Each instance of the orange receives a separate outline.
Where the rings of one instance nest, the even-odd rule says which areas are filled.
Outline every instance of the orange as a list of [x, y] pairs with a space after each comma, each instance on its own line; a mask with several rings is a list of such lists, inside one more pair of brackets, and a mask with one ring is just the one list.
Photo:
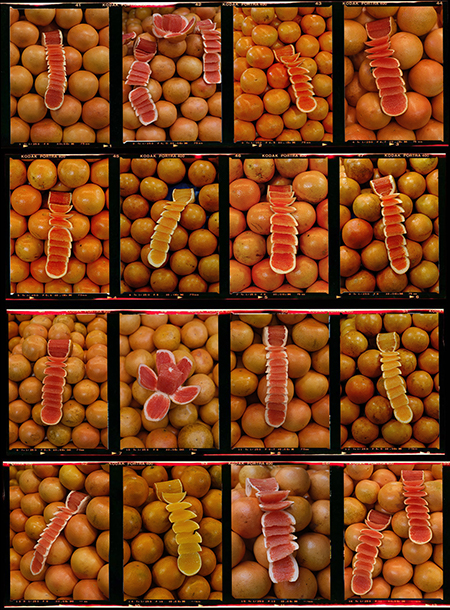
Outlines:
[[23, 216], [28, 216], [36, 212], [40, 207], [42, 203], [42, 196], [39, 190], [30, 185], [24, 184], [15, 188], [11, 195], [11, 204], [13, 209], [19, 214]]
[[95, 215], [102, 211], [106, 203], [105, 193], [101, 187], [95, 184], [85, 184], [85, 185], [78, 187], [73, 191], [72, 197], [73, 207], [79, 212], [91, 216]]

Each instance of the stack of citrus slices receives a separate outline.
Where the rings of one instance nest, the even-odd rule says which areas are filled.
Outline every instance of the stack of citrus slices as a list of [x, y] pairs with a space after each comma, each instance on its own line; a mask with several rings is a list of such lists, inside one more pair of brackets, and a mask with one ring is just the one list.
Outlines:
[[11, 529], [10, 558], [10, 600], [14, 603], [25, 601], [25, 603], [46, 601], [55, 603], [95, 601], [105, 601], [109, 599], [110, 497], [110, 481], [109, 464], [76, 464], [29, 463], [9, 466], [9, 518]]
[[33, 449], [40, 450], [81, 449], [86, 450], [108, 447], [108, 386], [107, 335], [108, 326], [106, 314], [32, 313], [22, 314], [9, 314], [9, 448], [13, 450]]
[[233, 448], [324, 448], [329, 446], [329, 334], [327, 314], [279, 313], [232, 314], [230, 325], [231, 360], [231, 443]]

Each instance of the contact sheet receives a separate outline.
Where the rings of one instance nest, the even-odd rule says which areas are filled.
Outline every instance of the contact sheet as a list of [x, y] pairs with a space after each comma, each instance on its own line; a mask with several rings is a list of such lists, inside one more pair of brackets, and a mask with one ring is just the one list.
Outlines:
[[450, 552], [445, 544], [450, 493], [447, 400], [445, 347], [448, 342], [447, 275], [448, 121], [443, 99], [448, 95], [448, 2], [219, 2], [60, 3], [35, 6], [22, 2], [0, 4], [2, 73], [7, 76], [1, 95], [2, 193], [9, 203], [4, 226], [4, 323], [8, 361], [8, 426], [2, 426], [4, 509], [10, 526], [9, 585], [4, 587], [3, 605], [10, 608], [49, 605], [124, 607], [353, 607], [411, 605], [421, 608], [450, 606]]

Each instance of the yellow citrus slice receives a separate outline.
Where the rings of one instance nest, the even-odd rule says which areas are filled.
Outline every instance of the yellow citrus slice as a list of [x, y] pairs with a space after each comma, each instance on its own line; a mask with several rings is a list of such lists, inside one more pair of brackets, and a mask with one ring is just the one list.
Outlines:
[[172, 529], [175, 534], [184, 533], [192, 533], [200, 527], [198, 523], [192, 520], [176, 522], [173, 522]]
[[193, 511], [187, 510], [176, 510], [170, 514], [169, 519], [172, 523], [176, 523], [186, 521], [193, 519], [196, 515]]

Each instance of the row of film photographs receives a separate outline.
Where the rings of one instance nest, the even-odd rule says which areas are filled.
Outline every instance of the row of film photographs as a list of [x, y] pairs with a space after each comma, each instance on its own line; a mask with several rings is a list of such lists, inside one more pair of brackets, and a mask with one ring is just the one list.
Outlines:
[[449, 520], [444, 518], [449, 479], [448, 464], [440, 462], [389, 461], [332, 463], [287, 461], [248, 463], [243, 461], [230, 464], [201, 462], [60, 463], [11, 463], [3, 472], [9, 487], [11, 538], [11, 586], [8, 606], [18, 606], [23, 601], [73, 601], [78, 605], [177, 605], [179, 601], [192, 605], [209, 605], [262, 603], [269, 608], [280, 603], [296, 606], [313, 603], [321, 607], [358, 606], [375, 601], [390, 606], [403, 602], [438, 607], [448, 599], [448, 578], [443, 576], [448, 562], [448, 546], [443, 543]]
[[[225, 3], [136, 6], [29, 9], [13, 4], [10, 15], [10, 53], [5, 43], [5, 68], [10, 69], [11, 87], [9, 139], [4, 133], [5, 144], [89, 143], [100, 147], [112, 145], [185, 142], [209, 145], [213, 142], [308, 145], [350, 142], [442, 143], [449, 140], [444, 131], [444, 35], [447, 3], [396, 3], [391, 6], [377, 6], [372, 3], [290, 3], [285, 5]], [[230, 101], [233, 90], [234, 104], [227, 104], [222, 118], [221, 89]], [[46, 31], [58, 31], [57, 40], [46, 42]], [[332, 85], [338, 83], [334, 111]], [[111, 71], [121, 61], [122, 73]], [[6, 26], [9, 7], [4, 5]]]
[[440, 395], [446, 396], [446, 384], [439, 386], [439, 357], [443, 347], [444, 316], [441, 310], [387, 310], [379, 314], [372, 311], [353, 312], [243, 311], [231, 313], [212, 311], [142, 311], [114, 312], [9, 311], [9, 456], [59, 452], [92, 455], [109, 452], [138, 455], [146, 451], [205, 455], [238, 453], [242, 455], [293, 454], [388, 453], [445, 454], [445, 410], [440, 412]]
[[[155, 296], [213, 299], [220, 297], [324, 298], [342, 296], [436, 298], [445, 294], [439, 278], [445, 271], [445, 247], [439, 240], [440, 201], [444, 201], [446, 163], [445, 154], [387, 154], [289, 155], [209, 155], [95, 156], [9, 156], [4, 167], [9, 176], [10, 225], [10, 286], [7, 292], [12, 297], [53, 297], [132, 296], [137, 299]], [[329, 265], [330, 258], [341, 263]]]

